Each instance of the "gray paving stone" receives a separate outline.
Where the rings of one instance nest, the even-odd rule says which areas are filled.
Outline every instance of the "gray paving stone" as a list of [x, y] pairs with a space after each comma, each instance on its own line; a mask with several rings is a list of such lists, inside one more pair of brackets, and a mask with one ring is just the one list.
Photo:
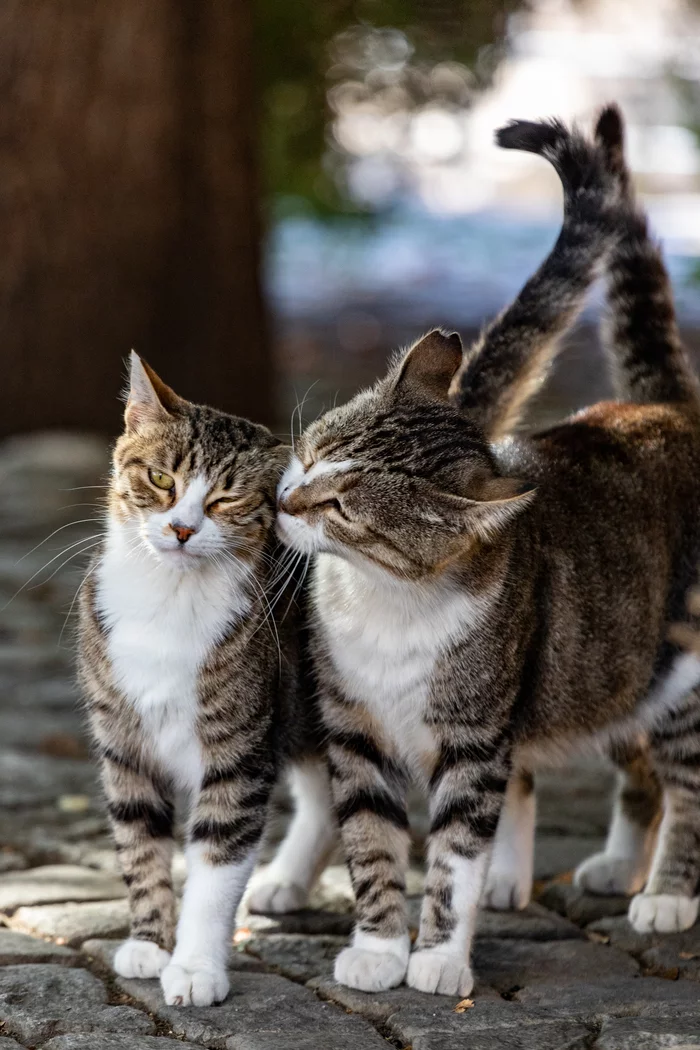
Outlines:
[[124, 1034], [116, 1034], [101, 1032], [99, 1036], [99, 1042], [92, 1034], [74, 1034], [56, 1037], [43, 1045], [42, 1050], [201, 1050], [200, 1046], [188, 1042], [155, 1037]]
[[626, 915], [606, 917], [591, 923], [587, 928], [587, 932], [607, 938], [611, 945], [631, 954], [638, 955], [665, 938], [671, 939], [669, 935], [639, 934], [632, 927]]
[[605, 897], [587, 893], [570, 884], [555, 882], [545, 887], [538, 897], [538, 902], [546, 908], [556, 912], [581, 926], [586, 926], [595, 921], [610, 916], [626, 915], [629, 907], [629, 898], [618, 896]]
[[347, 1031], [333, 1031], [331, 1039], [326, 1032], [315, 1031], [304, 1033], [286, 1034], [282, 1037], [274, 1033], [258, 1033], [232, 1037], [226, 1044], [227, 1050], [328, 1050], [390, 1050], [390, 1044], [369, 1028], [361, 1032], [355, 1027]]
[[334, 960], [339, 952], [347, 943], [347, 938], [323, 936], [308, 937], [296, 935], [278, 934], [266, 936], [255, 937], [245, 943], [245, 951], [264, 961], [266, 965], [277, 968], [286, 976], [296, 980], [307, 981], [319, 975], [330, 975], [333, 971]]
[[77, 953], [67, 948], [29, 936], [25, 934], [4, 928], [0, 928], [0, 965], [9, 965], [31, 963], [57, 963], [65, 965], [72, 965], [78, 958]]
[[[114, 956], [122, 941], [105, 939], [90, 939], [81, 945], [81, 954], [85, 955], [90, 959], [94, 960], [109, 970], [113, 970]], [[264, 972], [265, 967], [262, 961], [246, 954], [242, 946], [232, 947], [228, 964], [230, 969], [237, 971]]]
[[616, 949], [584, 941], [568, 941], [546, 942], [503, 940], [477, 940], [474, 945], [472, 966], [480, 978], [505, 993], [515, 988], [550, 982], [560, 983], [584, 980], [594, 974], [596, 978], [633, 976], [639, 972], [638, 964], [628, 956]]
[[244, 915], [241, 923], [255, 933], [301, 935], [314, 936], [325, 935], [347, 937], [352, 931], [355, 922], [352, 913], [342, 913], [323, 910], [305, 909], [283, 915], [267, 916], [248, 913]]
[[[418, 1015], [421, 1019], [421, 1032], [425, 1026], [444, 1027], [457, 1017], [453, 1011], [459, 997], [446, 997], [424, 994], [403, 986], [388, 991], [369, 994], [342, 985], [329, 978], [320, 977], [309, 982], [309, 987], [314, 988], [321, 998], [334, 1002], [345, 1009], [365, 1017], [375, 1024], [383, 1025], [391, 1018]], [[476, 1004], [480, 1016], [485, 1006], [489, 1010], [495, 1009], [500, 1017], [502, 1009], [510, 1010], [513, 1005], [504, 1001], [495, 989], [477, 980], [471, 997]], [[525, 1012], [519, 1007], [513, 1007], [521, 1015]]]
[[641, 953], [640, 962], [647, 972], [655, 976], [673, 980], [679, 977], [693, 981], [700, 982], [700, 955], [681, 949], [673, 944], [669, 945], [662, 943]]
[[106, 992], [102, 982], [85, 970], [53, 965], [33, 964], [9, 966], [0, 969], [0, 1022], [4, 1023], [3, 1031], [33, 1046], [53, 1036], [73, 1032], [112, 1031], [149, 1034], [154, 1028], [147, 1014], [127, 1006], [106, 1006]]
[[677, 1050], [700, 1050], [700, 1009], [697, 1019], [659, 1020], [647, 1019], [623, 1020], [617, 1019], [605, 1021], [598, 1037], [593, 1046], [593, 1050], [666, 1050], [671, 1047]]
[[25, 858], [19, 853], [9, 848], [0, 850], [0, 873], [23, 870], [28, 866]]
[[610, 815], [610, 802], [614, 781], [614, 775], [610, 767], [595, 761], [584, 760], [567, 766], [566, 775], [555, 772], [537, 774], [536, 781], [539, 834], [575, 835], [585, 837], [605, 837]]
[[638, 934], [632, 928], [626, 918], [609, 918], [593, 924], [588, 928], [590, 932], [609, 938], [611, 944], [635, 955], [646, 972], [656, 976], [674, 979], [680, 977], [700, 982], [700, 925], [678, 934]]
[[24, 905], [36, 905], [45, 903], [98, 900], [109, 900], [125, 896], [126, 890], [122, 880], [106, 873], [74, 865], [50, 865], [16, 873], [0, 874], [0, 911], [11, 912]]
[[521, 939], [525, 940], [548, 941], [582, 939], [584, 935], [578, 926], [557, 913], [548, 910], [540, 904], [533, 902], [525, 910], [514, 912], [502, 912], [482, 910], [478, 915], [476, 934], [477, 938]]
[[670, 981], [654, 977], [616, 978], [611, 976], [594, 981], [584, 979], [577, 983], [568, 982], [535, 984], [518, 990], [514, 995], [515, 1000], [530, 1009], [552, 1018], [573, 1018], [584, 1021], [601, 1021], [608, 1017], [642, 1017], [661, 1018], [696, 1017], [700, 1012], [700, 1000], [696, 983], [684, 980]]
[[44, 756], [38, 761], [36, 755], [4, 749], [0, 753], [0, 807], [14, 808], [55, 802], [60, 795], [71, 794], [96, 793], [97, 773], [91, 762]]
[[[58, 736], [74, 738], [76, 751], [79, 747], [83, 736], [84, 721], [77, 710], [13, 710], [0, 711], [0, 739], [5, 747], [27, 751], [43, 750], [44, 746], [49, 747]], [[86, 750], [83, 743], [82, 750]]]
[[603, 848], [604, 838], [596, 836], [542, 834], [538, 833], [535, 845], [534, 880], [547, 880], [568, 872], [572, 872], [582, 861]]
[[129, 933], [129, 908], [126, 899], [119, 900], [20, 907], [12, 917], [12, 925], [22, 930], [56, 939], [63, 943], [77, 947], [90, 938], [125, 938]]
[[576, 1023], [554, 1022], [524, 1026], [514, 1030], [479, 1031], [473, 1034], [466, 1025], [464, 1032], [440, 1033], [428, 1033], [420, 1036], [414, 1041], [412, 1050], [467, 1050], [509, 1050], [585, 1050], [590, 1046], [591, 1032], [585, 1027]]
[[287, 1040], [311, 1033], [317, 1033], [325, 1039], [329, 1047], [334, 1046], [335, 1034], [346, 1032], [356, 1038], [359, 1046], [362, 1038], [374, 1031], [362, 1018], [344, 1014], [329, 1003], [320, 1001], [311, 990], [275, 974], [236, 972], [232, 976], [232, 989], [225, 1001], [217, 1006], [185, 1009], [165, 1006], [159, 983], [151, 981], [117, 979], [118, 986], [168, 1025], [174, 1035], [220, 1050], [228, 1050], [235, 1045], [234, 1039], [258, 1034], [275, 1035], [282, 1046], [287, 1047]]

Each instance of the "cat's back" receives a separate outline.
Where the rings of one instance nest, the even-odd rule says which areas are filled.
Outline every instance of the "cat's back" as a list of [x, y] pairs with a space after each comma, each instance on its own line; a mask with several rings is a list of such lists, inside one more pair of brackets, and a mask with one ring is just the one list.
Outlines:
[[648, 511], [657, 498], [662, 515], [667, 509], [666, 494], [682, 494], [685, 501], [700, 501], [700, 414], [690, 406], [666, 404], [639, 404], [611, 401], [598, 403], [579, 412], [563, 422], [529, 437], [506, 440], [495, 449], [501, 465], [508, 473], [519, 474], [541, 486], [543, 494], [552, 499], [567, 500], [573, 493], [580, 506], [601, 500], [611, 508], [620, 507], [620, 493], [632, 502], [643, 501]]

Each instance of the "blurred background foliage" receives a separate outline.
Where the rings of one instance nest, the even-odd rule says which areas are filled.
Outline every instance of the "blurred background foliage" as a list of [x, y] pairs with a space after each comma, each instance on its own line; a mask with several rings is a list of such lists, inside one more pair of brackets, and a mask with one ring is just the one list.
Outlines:
[[348, 194], [346, 156], [338, 137], [331, 131], [348, 106], [377, 107], [388, 113], [402, 113], [432, 106], [458, 110], [468, 108], [475, 93], [490, 83], [503, 51], [508, 15], [522, 5], [513, 0], [297, 0], [289, 5], [276, 0], [255, 0], [257, 71], [261, 112], [261, 151], [266, 202], [277, 204], [277, 213], [312, 210], [317, 215], [357, 214], [367, 210]]

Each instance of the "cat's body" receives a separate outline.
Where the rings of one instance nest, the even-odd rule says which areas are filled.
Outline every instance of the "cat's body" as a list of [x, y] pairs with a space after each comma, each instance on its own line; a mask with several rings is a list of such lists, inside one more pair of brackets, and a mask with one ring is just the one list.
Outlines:
[[[275, 484], [288, 453], [264, 428], [179, 400], [134, 358], [126, 433], [116, 445], [106, 538], [91, 566], [81, 592], [81, 672], [91, 727], [101, 762], [106, 798], [131, 904], [132, 936], [117, 952], [115, 969], [126, 977], [161, 977], [166, 1003], [207, 1005], [224, 997], [228, 989], [226, 969], [233, 917], [254, 863], [267, 812], [268, 799], [279, 770], [288, 759], [308, 760], [320, 778], [312, 700], [308, 686], [301, 613], [291, 587], [273, 611], [268, 604], [285, 584], [272, 529]], [[185, 803], [188, 876], [176, 937], [171, 865], [176, 800]]]
[[[500, 905], [521, 903], [520, 865], [529, 881], [534, 810], [530, 766], [566, 754], [576, 738], [599, 739], [623, 752], [630, 806], [634, 782], [646, 785], [638, 741], [654, 720], [650, 742], [665, 794], [666, 816], [647, 889], [634, 900], [631, 914], [638, 927], [683, 928], [695, 919], [700, 862], [699, 703], [689, 690], [700, 681], [700, 660], [682, 655], [666, 638], [670, 623], [685, 616], [684, 594], [696, 578], [700, 541], [700, 394], [675, 336], [663, 266], [630, 202], [620, 151], [621, 130], [615, 110], [605, 112], [591, 146], [556, 125], [515, 125], [508, 144], [534, 149], [555, 162], [568, 190], [564, 229], [554, 255], [464, 362], [458, 341], [433, 332], [396, 363], [384, 381], [309, 427], [280, 485], [279, 534], [297, 550], [318, 552], [312, 582], [314, 651], [328, 742], [333, 796], [357, 900], [357, 925], [353, 944], [336, 961], [336, 979], [367, 991], [389, 987], [403, 980], [422, 991], [468, 994], [472, 985], [469, 951], [477, 907], [492, 859], [487, 896]], [[628, 394], [643, 404], [599, 404], [541, 435], [489, 445], [488, 436], [504, 433], [542, 371], [551, 340], [573, 316], [601, 258], [608, 257], [617, 318], [613, 347]], [[427, 786], [431, 818], [425, 892], [418, 941], [410, 954], [403, 892], [409, 842], [404, 794], [411, 779]], [[640, 842], [653, 823], [655, 798], [640, 819]], [[617, 840], [633, 832], [620, 822]]]

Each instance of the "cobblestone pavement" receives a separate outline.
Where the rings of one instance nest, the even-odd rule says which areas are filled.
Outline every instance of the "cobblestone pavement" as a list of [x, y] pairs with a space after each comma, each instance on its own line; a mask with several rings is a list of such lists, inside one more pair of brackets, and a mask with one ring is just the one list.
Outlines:
[[[80, 576], [64, 560], [88, 545], [98, 528], [100, 488], [76, 488], [98, 484], [105, 467], [105, 451], [97, 441], [56, 436], [25, 439], [0, 448], [0, 619], [0, 1050], [40, 1047], [44, 1050], [162, 1050], [179, 1047], [236, 1050], [369, 1050], [387, 1046], [431, 1050], [647, 1050], [670, 1047], [700, 1050], [700, 928], [669, 938], [634, 935], [624, 916], [626, 901], [579, 895], [565, 873], [600, 844], [607, 820], [608, 773], [584, 765], [541, 780], [536, 902], [520, 914], [483, 913], [473, 961], [479, 978], [471, 1006], [402, 989], [369, 997], [334, 984], [331, 962], [350, 932], [352, 903], [346, 871], [338, 861], [325, 870], [309, 911], [274, 920], [242, 915], [231, 953], [232, 993], [218, 1008], [166, 1008], [157, 982], [116, 979], [109, 967], [115, 946], [128, 929], [126, 904], [82, 731], [72, 671], [73, 625], [69, 611]], [[416, 924], [422, 876], [417, 862], [408, 879], [412, 920]], [[417, 858], [426, 818], [416, 805], [414, 819]], [[82, 523], [62, 530], [31, 554], [26, 553], [51, 532], [74, 520]], [[273, 839], [284, 827], [284, 800], [270, 830]], [[182, 858], [177, 859], [177, 876], [184, 878]]]

